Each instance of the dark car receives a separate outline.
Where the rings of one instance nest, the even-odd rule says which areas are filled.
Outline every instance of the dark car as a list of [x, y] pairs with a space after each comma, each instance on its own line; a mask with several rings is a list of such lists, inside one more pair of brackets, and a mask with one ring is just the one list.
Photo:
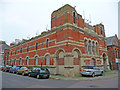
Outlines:
[[5, 66], [1, 66], [0, 68], [2, 72]]
[[19, 69], [23, 66], [12, 66], [14, 67], [10, 68], [9, 72], [12, 73], [16, 73], [18, 69]]
[[48, 79], [50, 75], [50, 73], [48, 69], [44, 67], [37, 67], [33, 68], [33, 70], [29, 71], [28, 76], [31, 77], [31, 76], [36, 77], [39, 79], [40, 78], [44, 78]]
[[10, 65], [6, 65], [3, 69], [3, 71], [8, 72], [9, 72], [10, 68], [12, 68], [12, 66]]

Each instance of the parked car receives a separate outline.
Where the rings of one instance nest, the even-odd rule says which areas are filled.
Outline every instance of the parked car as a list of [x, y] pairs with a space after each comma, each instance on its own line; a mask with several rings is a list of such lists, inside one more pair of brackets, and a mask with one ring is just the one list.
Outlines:
[[97, 75], [103, 75], [103, 70], [99, 69], [98, 67], [90, 66], [86, 66], [82, 68], [80, 72], [82, 76], [84, 75], [88, 75], [94, 77]]
[[2, 72], [5, 66], [1, 66], [0, 68]]
[[9, 72], [12, 73], [16, 73], [18, 69], [19, 69], [23, 66], [12, 66], [14, 67], [10, 68]]
[[6, 65], [3, 69], [3, 71], [8, 72], [9, 72], [10, 68], [12, 68], [12, 66], [10, 65]]
[[33, 68], [33, 70], [29, 71], [28, 76], [31, 77], [31, 76], [36, 77], [39, 79], [40, 78], [44, 78], [48, 79], [50, 75], [50, 73], [48, 69], [44, 67], [37, 67]]
[[18, 69], [16, 73], [18, 74], [22, 74], [24, 77], [24, 75], [28, 75], [28, 72], [32, 70], [32, 67], [22, 67]]

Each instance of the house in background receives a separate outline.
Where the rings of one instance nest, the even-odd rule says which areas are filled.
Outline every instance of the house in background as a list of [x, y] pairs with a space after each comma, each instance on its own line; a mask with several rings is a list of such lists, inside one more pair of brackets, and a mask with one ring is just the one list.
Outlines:
[[[9, 58], [3, 55], [6, 55], [4, 54], [7, 50], [8, 53], [10, 48], [9, 45], [7, 45], [5, 41], [0, 41], [0, 65], [4, 65], [5, 63], [5, 59], [4, 61], [5, 58], [3, 57]], [[9, 56], [8, 54], [7, 56]]]
[[109, 37], [105, 38], [107, 39], [107, 46], [108, 54], [108, 58], [111, 71], [112, 70], [119, 69], [120, 71], [120, 43], [118, 39], [117, 35]]

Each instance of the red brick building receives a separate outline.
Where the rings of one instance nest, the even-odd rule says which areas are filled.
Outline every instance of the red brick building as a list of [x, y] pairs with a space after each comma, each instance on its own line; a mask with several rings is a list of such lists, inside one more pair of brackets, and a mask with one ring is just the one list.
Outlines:
[[118, 69], [120, 70], [120, 47], [119, 43], [120, 45], [117, 35], [114, 36], [109, 37], [105, 38], [107, 39], [107, 46], [108, 54], [108, 58], [110, 66], [110, 68], [111, 70]]
[[51, 73], [58, 74], [63, 74], [67, 73], [72, 72], [75, 74], [78, 74], [82, 66], [90, 65], [97, 66], [101, 68], [106, 70], [109, 69], [109, 66], [107, 54], [107, 48], [106, 44], [105, 35], [104, 25], [100, 24], [93, 26], [90, 25], [84, 22], [84, 20], [80, 14], [78, 14], [76, 10], [71, 6], [67, 4], [57, 10], [53, 11], [51, 15], [51, 30], [47, 32], [42, 33], [42, 34], [28, 40], [25, 40], [20, 43], [16, 44], [11, 43], [10, 48], [11, 46], [9, 57], [9, 65], [13, 64], [18, 65], [41, 65], [48, 67]]
[[4, 65], [8, 65], [9, 53], [9, 49], [5, 49], [4, 52], [4, 59], [3, 57], [4, 61]]

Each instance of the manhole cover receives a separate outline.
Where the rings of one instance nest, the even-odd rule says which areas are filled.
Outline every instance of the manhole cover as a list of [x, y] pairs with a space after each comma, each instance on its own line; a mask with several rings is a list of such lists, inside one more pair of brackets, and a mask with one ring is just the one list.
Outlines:
[[94, 88], [99, 87], [95, 85], [90, 85], [89, 87]]

